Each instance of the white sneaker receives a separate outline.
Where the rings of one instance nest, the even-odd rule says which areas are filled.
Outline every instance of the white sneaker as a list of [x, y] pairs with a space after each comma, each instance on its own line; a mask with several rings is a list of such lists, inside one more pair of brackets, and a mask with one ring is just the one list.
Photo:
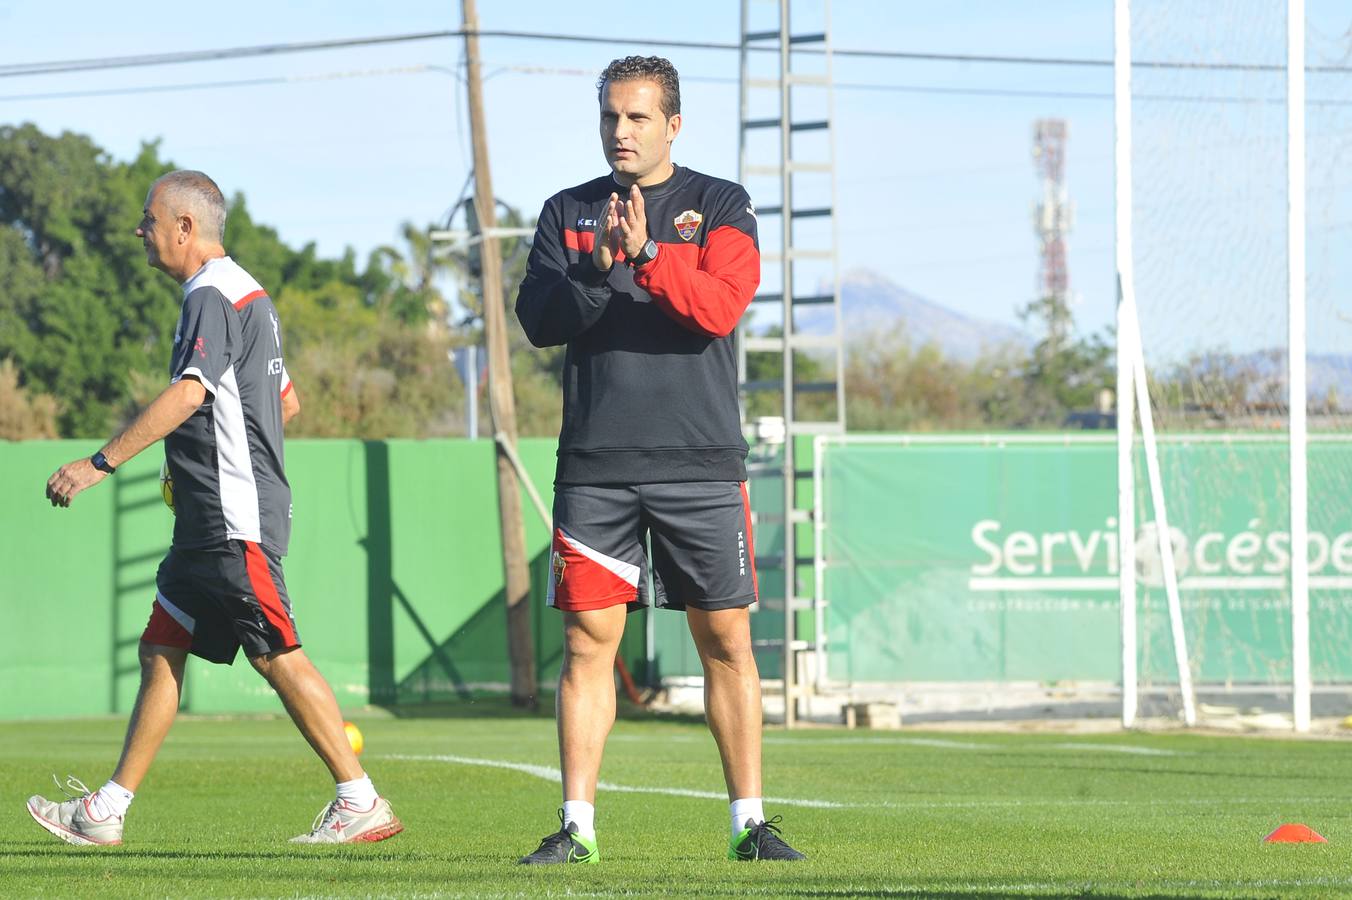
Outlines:
[[[76, 778], [69, 776], [64, 788], [57, 779], [57, 787], [70, 798], [56, 803], [36, 794], [27, 801], [27, 810], [35, 821], [47, 831], [70, 844], [108, 846], [122, 844], [123, 817], [112, 815], [100, 819], [91, 807], [92, 792]], [[73, 796], [67, 792], [66, 788], [79, 792], [79, 796]]]
[[379, 797], [369, 810], [359, 810], [340, 800], [331, 801], [317, 816], [309, 833], [292, 838], [290, 842], [307, 844], [377, 842], [394, 836], [403, 830], [402, 824], [394, 814], [388, 800]]

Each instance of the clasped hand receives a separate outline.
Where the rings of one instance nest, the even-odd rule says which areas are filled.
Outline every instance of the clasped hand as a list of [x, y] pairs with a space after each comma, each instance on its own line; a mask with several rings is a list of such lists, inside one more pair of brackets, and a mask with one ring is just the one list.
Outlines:
[[639, 186], [633, 185], [629, 192], [629, 199], [622, 203], [618, 193], [611, 193], [604, 215], [597, 220], [592, 258], [597, 269], [608, 272], [621, 249], [628, 260], [638, 256], [648, 239], [644, 202]]

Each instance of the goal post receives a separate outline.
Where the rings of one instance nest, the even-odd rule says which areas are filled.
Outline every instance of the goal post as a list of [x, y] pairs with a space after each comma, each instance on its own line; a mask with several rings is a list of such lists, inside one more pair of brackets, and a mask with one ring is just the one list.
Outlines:
[[1137, 624], [1135, 569], [1135, 502], [1133, 449], [1134, 443], [1134, 421], [1131, 415], [1121, 415], [1120, 410], [1134, 410], [1134, 374], [1129, 362], [1133, 353], [1130, 340], [1135, 331], [1129, 324], [1126, 298], [1135, 296], [1132, 279], [1131, 203], [1131, 106], [1130, 7], [1127, 0], [1116, 0], [1114, 11], [1114, 165], [1115, 255], [1117, 297], [1116, 324], [1117, 346], [1116, 370], [1117, 424], [1117, 494], [1119, 559], [1121, 564], [1118, 589], [1120, 610], [1122, 704], [1121, 721], [1124, 727], [1133, 727], [1138, 713]]
[[1190, 726], [1196, 724], [1196, 707], [1168, 516], [1168, 505], [1165, 501], [1135, 298], [1132, 249], [1131, 100], [1130, 0], [1117, 0], [1114, 25], [1116, 262], [1118, 294], [1117, 300], [1118, 470], [1118, 510], [1120, 554], [1122, 560], [1120, 592], [1122, 632], [1122, 722], [1125, 728], [1134, 725], [1138, 710], [1136, 609], [1135, 530], [1134, 408], [1139, 416], [1147, 474], [1167, 603], [1174, 658], [1185, 723]]
[[1114, 0], [1114, 123], [1117, 433], [844, 435], [818, 436], [814, 456], [814, 638], [811, 669], [822, 692], [899, 698], [909, 716], [937, 693], [964, 691], [987, 711], [1020, 695], [1029, 716], [1062, 698], [1092, 697], [1096, 716], [1119, 714], [1123, 727], [1167, 720], [1215, 724], [1232, 715], [1255, 727], [1309, 729], [1314, 716], [1345, 715], [1352, 676], [1352, 434], [1344, 398], [1352, 395], [1352, 311], [1346, 300], [1352, 257], [1344, 251], [1352, 212], [1352, 71], [1336, 6], [1321, 0], [1221, 0], [1201, 5], [1162, 0]]
[[[1269, 672], [1266, 686], [1289, 694], [1292, 727], [1301, 732], [1311, 727], [1310, 569], [1317, 554], [1310, 541], [1307, 338], [1306, 0], [1278, 4], [1231, 0], [1191, 8], [1158, 0], [1114, 0], [1115, 254], [1117, 278], [1118, 494], [1122, 667], [1122, 723], [1129, 728], [1138, 718], [1140, 682], [1160, 679], [1162, 671], [1142, 671], [1140, 606], [1147, 592], [1138, 581], [1140, 536], [1153, 529], [1172, 629], [1176, 683], [1186, 722], [1195, 722], [1191, 684], [1206, 652], [1248, 656], [1238, 670]], [[1198, 430], [1232, 434], [1268, 433], [1285, 430], [1285, 460], [1270, 457], [1260, 475], [1276, 478], [1280, 505], [1234, 471], [1218, 471], [1197, 482], [1163, 481], [1155, 431], [1172, 437]], [[1243, 561], [1232, 575], [1180, 600], [1175, 561], [1187, 564], [1197, 529], [1215, 527], [1230, 507], [1244, 510], [1256, 542], [1281, 550], [1263, 565], [1264, 581]], [[1145, 464], [1153, 524], [1137, 522], [1141, 458]], [[1211, 611], [1218, 607], [1252, 610], [1250, 622], [1235, 630]], [[1168, 524], [1176, 503], [1191, 507], [1180, 530]], [[1141, 452], [1137, 454], [1133, 409], [1140, 415]], [[1282, 618], [1286, 620], [1285, 646], [1274, 652]]]
[[[1306, 271], [1305, 26], [1305, 0], [1287, 0], [1287, 160], [1288, 386], [1291, 545], [1295, 548], [1308, 548], [1308, 497], [1306, 327]], [[1291, 565], [1292, 683], [1293, 722], [1295, 730], [1302, 733], [1310, 729], [1312, 687], [1309, 648], [1309, 590], [1308, 565]], [[1300, 555], [1308, 559], [1308, 549]]]

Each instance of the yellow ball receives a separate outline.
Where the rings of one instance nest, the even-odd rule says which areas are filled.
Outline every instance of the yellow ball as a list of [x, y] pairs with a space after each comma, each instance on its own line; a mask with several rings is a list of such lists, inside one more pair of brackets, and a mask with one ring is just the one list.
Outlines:
[[1342, 727], [1352, 729], [1352, 715], [1348, 715], [1342, 722]]
[[174, 499], [174, 488], [172, 476], [168, 468], [167, 460], [162, 463], [160, 478], [160, 485], [162, 498], [170, 511], [176, 515]]
[[364, 739], [361, 731], [356, 725], [350, 722], [344, 722], [344, 729], [351, 746], [355, 754], [361, 754], [364, 747]]

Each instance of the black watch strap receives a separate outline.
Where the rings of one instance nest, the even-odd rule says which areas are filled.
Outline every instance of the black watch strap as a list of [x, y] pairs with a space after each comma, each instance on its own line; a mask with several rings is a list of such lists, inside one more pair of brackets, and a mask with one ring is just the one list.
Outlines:
[[95, 468], [108, 474], [114, 474], [117, 469], [109, 464], [103, 451], [99, 451], [90, 457], [90, 462]]
[[657, 257], [658, 251], [658, 246], [654, 240], [649, 239], [644, 245], [637, 256], [631, 260], [632, 266], [636, 268], [643, 266], [651, 262]]

